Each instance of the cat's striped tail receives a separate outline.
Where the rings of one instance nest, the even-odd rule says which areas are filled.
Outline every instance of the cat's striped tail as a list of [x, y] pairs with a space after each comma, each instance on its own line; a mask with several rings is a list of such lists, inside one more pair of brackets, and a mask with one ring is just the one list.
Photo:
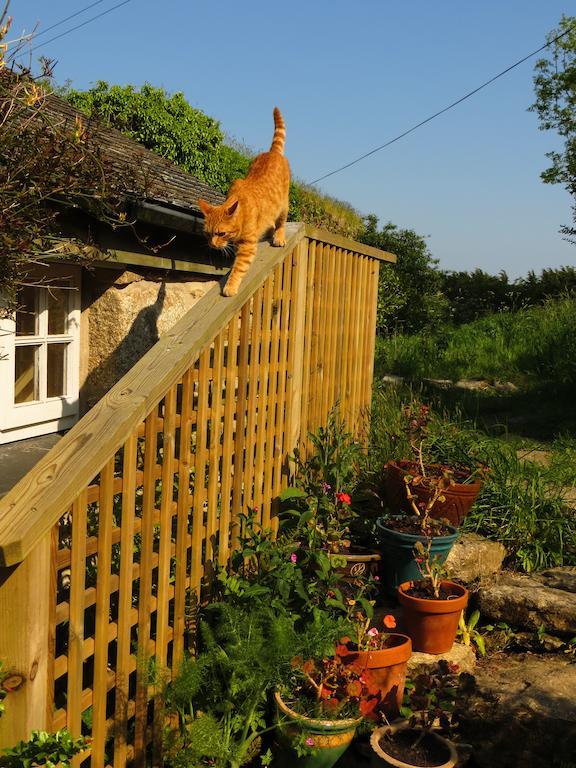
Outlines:
[[286, 127], [282, 116], [278, 108], [274, 108], [274, 113], [273, 111], [274, 119], [275, 129], [270, 151], [275, 151], [283, 155], [286, 135]]

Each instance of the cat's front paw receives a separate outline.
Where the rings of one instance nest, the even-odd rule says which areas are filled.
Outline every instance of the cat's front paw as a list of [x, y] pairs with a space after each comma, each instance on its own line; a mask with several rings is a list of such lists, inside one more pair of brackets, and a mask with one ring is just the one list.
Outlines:
[[283, 237], [278, 237], [274, 236], [272, 240], [272, 245], [276, 247], [284, 247], [286, 244], [286, 239]]
[[231, 285], [229, 281], [224, 287], [222, 292], [225, 297], [231, 297], [236, 295], [238, 291], [238, 285]]

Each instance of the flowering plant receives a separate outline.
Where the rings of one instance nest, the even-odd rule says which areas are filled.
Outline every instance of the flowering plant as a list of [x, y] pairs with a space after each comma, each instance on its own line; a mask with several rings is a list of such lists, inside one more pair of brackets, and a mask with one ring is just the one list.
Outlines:
[[384, 631], [379, 630], [376, 626], [371, 626], [372, 618], [359, 611], [353, 616], [356, 633], [354, 638], [347, 636], [341, 637], [340, 642], [336, 649], [337, 654], [342, 658], [350, 657], [354, 658], [358, 651], [363, 651], [380, 650], [387, 647], [387, 643], [390, 637], [390, 633], [385, 630], [396, 628], [396, 620], [394, 616], [390, 614], [385, 615], [382, 620], [382, 624]]
[[381, 696], [379, 688], [372, 683], [370, 672], [357, 663], [348, 663], [338, 651], [339, 645], [333, 657], [324, 657], [320, 660], [295, 657], [292, 661], [293, 674], [289, 688], [291, 698], [300, 711], [304, 709], [307, 715], [313, 717], [336, 719], [365, 716], [374, 718]]

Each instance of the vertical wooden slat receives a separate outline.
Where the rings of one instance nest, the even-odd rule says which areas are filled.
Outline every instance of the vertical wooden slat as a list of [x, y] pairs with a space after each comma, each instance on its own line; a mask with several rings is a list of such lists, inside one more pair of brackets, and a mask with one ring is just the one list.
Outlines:
[[108, 656], [108, 631], [110, 600], [110, 577], [112, 548], [114, 461], [114, 457], [105, 464], [100, 476], [100, 491], [98, 525], [98, 547], [96, 601], [96, 618], [94, 648], [93, 715], [92, 736], [92, 747], [91, 764], [92, 768], [104, 768], [105, 760], [107, 684]]
[[[277, 492], [282, 488], [287, 486], [289, 477], [289, 469], [286, 453], [292, 451], [293, 446], [289, 446], [285, 428], [286, 420], [286, 395], [289, 384], [288, 373], [288, 356], [290, 329], [290, 320], [292, 308], [292, 263], [290, 259], [285, 259], [282, 265], [281, 278], [282, 287], [281, 292], [281, 319], [279, 356], [277, 412], [276, 435], [278, 443], [275, 459], [274, 474], [274, 486]], [[273, 528], [277, 528], [278, 523], [277, 518], [273, 518]]]
[[314, 298], [315, 292], [316, 243], [307, 239], [305, 242], [308, 250], [307, 282], [306, 289], [306, 315], [304, 335], [304, 350], [303, 369], [302, 392], [301, 415], [300, 419], [301, 427], [301, 435], [306, 435], [308, 431], [309, 416], [310, 380], [310, 372], [312, 349], [312, 329]]
[[122, 488], [122, 496], [119, 591], [116, 673], [114, 751], [114, 768], [122, 768], [126, 765], [127, 745], [127, 728], [131, 650], [130, 646], [131, 632], [132, 582], [134, 537], [136, 478], [137, 444], [137, 434], [132, 434], [124, 444], [122, 470], [123, 479]]
[[259, 288], [255, 294], [252, 306], [249, 371], [248, 378], [248, 397], [244, 478], [244, 506], [254, 506], [254, 469], [255, 449], [257, 440], [256, 431], [257, 410], [259, 403], [259, 362], [263, 303], [263, 289]]
[[314, 304], [313, 310], [311, 359], [310, 370], [310, 399], [308, 431], [312, 432], [320, 425], [320, 419], [322, 384], [322, 354], [324, 338], [325, 284], [325, 263], [324, 246], [318, 242], [316, 246], [316, 258]]
[[351, 346], [351, 330], [350, 326], [351, 320], [352, 276], [352, 266], [353, 256], [350, 251], [345, 251], [345, 259], [344, 280], [345, 284], [343, 318], [343, 331], [341, 372], [342, 382], [341, 410], [342, 416], [346, 419], [347, 425], [350, 421], [350, 408], [349, 404], [351, 377], [353, 373], [355, 358], [354, 351]]
[[270, 364], [269, 385], [265, 442], [266, 448], [264, 460], [264, 480], [263, 495], [265, 501], [262, 522], [264, 526], [269, 527], [271, 522], [273, 498], [273, 474], [277, 455], [281, 453], [278, 424], [280, 420], [280, 413], [278, 407], [278, 383], [280, 332], [280, 306], [282, 291], [282, 265], [280, 264], [274, 269], [272, 304], [273, 310], [270, 349]]
[[324, 339], [322, 365], [323, 374], [322, 378], [321, 403], [319, 418], [319, 425], [325, 425], [328, 411], [330, 406], [328, 401], [330, 385], [330, 373], [331, 357], [334, 345], [334, 335], [335, 331], [333, 322], [334, 306], [334, 288], [336, 277], [336, 264], [334, 256], [334, 246], [325, 246], [324, 252], [326, 261], [325, 282], [323, 299], [324, 307], [324, 316], [322, 326], [324, 330]]
[[214, 341], [211, 412], [209, 443], [209, 474], [207, 498], [206, 564], [212, 574], [213, 571], [218, 541], [218, 503], [220, 475], [222, 412], [222, 390], [224, 383], [223, 360], [223, 333], [219, 333]]
[[50, 547], [50, 566], [48, 584], [49, 595], [48, 602], [48, 630], [47, 647], [48, 651], [46, 675], [46, 689], [45, 706], [47, 729], [52, 730], [53, 705], [54, 695], [56, 639], [56, 607], [58, 591], [58, 580], [57, 557], [59, 542], [59, 524], [52, 527]]
[[367, 304], [369, 295], [368, 286], [368, 281], [369, 259], [361, 256], [361, 284], [360, 305], [362, 312], [360, 316], [359, 341], [358, 354], [360, 366], [360, 375], [356, 421], [354, 427], [354, 433], [359, 437], [362, 421], [362, 413], [365, 406], [365, 397], [367, 377], [366, 346], [366, 321], [368, 310]]
[[[174, 461], [176, 422], [176, 405], [177, 385], [173, 385], [167, 392], [164, 402], [163, 437], [162, 446], [162, 489], [160, 507], [159, 550], [156, 625], [156, 650], [155, 659], [157, 672], [163, 675], [167, 667], [168, 638], [169, 596], [171, 567], [173, 490], [174, 478]], [[161, 745], [163, 725], [163, 696], [160, 690], [155, 695], [154, 718], [154, 763], [161, 764]]]
[[262, 326], [260, 340], [260, 359], [258, 375], [259, 389], [257, 410], [256, 431], [257, 438], [255, 448], [254, 491], [254, 506], [258, 508], [261, 521], [270, 520], [270, 510], [268, 504], [264, 510], [263, 504], [264, 458], [265, 454], [266, 424], [268, 413], [268, 391], [270, 368], [270, 353], [273, 289], [271, 277], [269, 277], [264, 284], [263, 301]]
[[[224, 422], [222, 444], [222, 466], [221, 505], [218, 550], [219, 556], [219, 562], [222, 566], [228, 561], [230, 545], [230, 533], [233, 455], [234, 449], [234, 415], [237, 404], [236, 399], [236, 383], [238, 375], [237, 355], [238, 351], [239, 318], [236, 314], [228, 324], [224, 417]], [[241, 428], [237, 423], [236, 430], [241, 432]], [[237, 461], [241, 464], [239, 456]]]
[[155, 409], [146, 417], [145, 430], [143, 500], [141, 526], [139, 594], [138, 599], [138, 628], [137, 681], [135, 707], [134, 761], [137, 768], [143, 768], [146, 762], [146, 738], [148, 695], [148, 659], [151, 621], [150, 610], [150, 601], [152, 594], [153, 532], [156, 482], [155, 478], [157, 425], [157, 410]]
[[[87, 506], [87, 492], [84, 488], [75, 501], [72, 508], [72, 528], [70, 582], [67, 696], [67, 727], [72, 736], [76, 738], [81, 735], [81, 703], [83, 672], [84, 614], [84, 599], [86, 564]], [[81, 759], [78, 755], [73, 761], [73, 768], [80, 765]]]
[[247, 302], [241, 310], [241, 321], [239, 351], [237, 396], [236, 407], [236, 427], [234, 443], [234, 465], [231, 528], [231, 538], [232, 546], [235, 546], [236, 527], [235, 523], [239, 513], [243, 510], [244, 484], [244, 472], [246, 461], [247, 439], [247, 388], [249, 373], [249, 354], [250, 342], [251, 302]]
[[350, 411], [351, 415], [350, 428], [354, 432], [358, 413], [359, 406], [360, 378], [361, 373], [358, 369], [358, 351], [360, 347], [360, 326], [362, 314], [361, 297], [361, 270], [360, 255], [354, 254], [353, 277], [352, 311], [351, 324], [352, 328], [351, 343], [355, 359], [351, 379]]
[[209, 380], [210, 348], [208, 347], [200, 354], [198, 381], [198, 404], [196, 430], [195, 461], [195, 469], [193, 491], [192, 553], [191, 576], [191, 590], [197, 599], [200, 599], [200, 590], [203, 571], [202, 545], [204, 530], [204, 504], [206, 497], [205, 478], [207, 458], [207, 426], [209, 387]]
[[305, 243], [300, 243], [295, 249], [293, 259], [293, 268], [291, 316], [291, 344], [290, 342], [288, 368], [290, 376], [287, 395], [286, 431], [289, 451], [292, 451], [299, 441], [303, 372], [305, 315], [306, 309], [306, 292], [308, 253]]
[[172, 669], [174, 676], [178, 672], [184, 653], [184, 647], [186, 596], [188, 533], [188, 525], [190, 502], [191, 434], [192, 381], [192, 373], [189, 368], [183, 375], [182, 384], [180, 424], [179, 463], [177, 510], [175, 593], [174, 606], [174, 632]]

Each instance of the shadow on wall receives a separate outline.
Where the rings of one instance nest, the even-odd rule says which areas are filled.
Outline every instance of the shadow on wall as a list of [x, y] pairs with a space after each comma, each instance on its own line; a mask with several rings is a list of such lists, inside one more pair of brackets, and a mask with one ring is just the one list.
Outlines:
[[[159, 340], [158, 320], [163, 308], [166, 297], [166, 282], [162, 280], [156, 299], [153, 304], [146, 306], [140, 310], [127, 331], [123, 334], [120, 342], [107, 357], [99, 362], [88, 374], [80, 392], [81, 410], [86, 413], [103, 395], [107, 391], [134, 366], [137, 361]], [[92, 334], [107, 334], [107, 328], [99, 321], [97, 328], [90, 330], [90, 345], [93, 346]], [[119, 318], [109, 317], [109, 322], [113, 327], [115, 320], [120, 322]], [[107, 339], [102, 339], [102, 344], [106, 344]]]

